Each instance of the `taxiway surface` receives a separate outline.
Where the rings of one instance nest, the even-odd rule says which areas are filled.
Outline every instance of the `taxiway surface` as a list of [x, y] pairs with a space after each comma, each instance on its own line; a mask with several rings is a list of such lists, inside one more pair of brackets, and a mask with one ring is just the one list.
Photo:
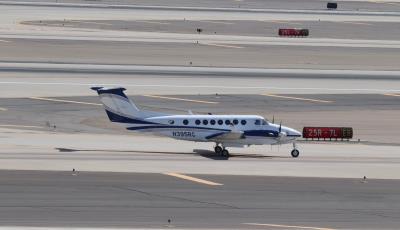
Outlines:
[[355, 229], [394, 229], [398, 226], [400, 207], [399, 182], [391, 180], [369, 180], [365, 184], [361, 180], [349, 179], [291, 178], [201, 175], [193, 175], [224, 184], [217, 186], [199, 184], [166, 175], [151, 174], [101, 173], [76, 172], [2, 171], [1, 184], [0, 209], [2, 226], [35, 226], [106, 227], [152, 228], [197, 229]]

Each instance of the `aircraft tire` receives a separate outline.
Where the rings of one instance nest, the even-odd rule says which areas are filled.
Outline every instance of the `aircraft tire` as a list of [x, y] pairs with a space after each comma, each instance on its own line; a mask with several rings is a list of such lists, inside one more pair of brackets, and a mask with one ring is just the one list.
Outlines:
[[222, 155], [224, 157], [229, 157], [229, 151], [227, 149], [223, 149], [222, 152], [221, 156]]
[[223, 150], [222, 147], [218, 146], [217, 145], [214, 149], [215, 153], [219, 155], [222, 155]]
[[298, 151], [300, 150], [294, 149], [291, 151], [291, 155], [293, 158], [297, 158], [298, 157], [300, 152]]

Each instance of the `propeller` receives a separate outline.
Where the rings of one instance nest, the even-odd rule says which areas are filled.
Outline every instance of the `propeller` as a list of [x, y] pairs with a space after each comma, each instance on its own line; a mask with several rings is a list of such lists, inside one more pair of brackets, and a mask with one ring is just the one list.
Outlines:
[[281, 133], [282, 127], [282, 122], [280, 122], [279, 131], [279, 133]]
[[273, 116], [272, 121], [273, 125], [275, 123], [274, 120], [275, 122], [274, 118], [274, 114]]

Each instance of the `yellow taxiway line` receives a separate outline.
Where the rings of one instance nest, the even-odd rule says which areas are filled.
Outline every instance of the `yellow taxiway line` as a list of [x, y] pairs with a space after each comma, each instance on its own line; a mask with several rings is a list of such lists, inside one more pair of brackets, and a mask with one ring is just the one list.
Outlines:
[[331, 228], [314, 227], [306, 226], [284, 225], [276, 224], [271, 224], [253, 223], [243, 223], [244, 225], [261, 226], [277, 228], [290, 229], [302, 229], [319, 230], [335, 230]]
[[383, 94], [386, 96], [399, 97], [400, 97], [400, 94]]
[[233, 45], [218, 44], [214, 43], [200, 43], [200, 44], [212, 46], [227, 48], [233, 48], [240, 49], [244, 48], [244, 47]]
[[29, 99], [40, 100], [47, 101], [58, 102], [69, 103], [82, 104], [89, 105], [102, 106], [102, 104], [94, 103], [84, 102], [76, 101], [66, 100], [58, 99], [54, 99], [39, 97], [29, 97]]
[[189, 176], [177, 173], [162, 173], [165, 175], [176, 177], [182, 179], [191, 181], [196, 182], [202, 184], [204, 184], [214, 186], [219, 186], [224, 185], [219, 183], [218, 183], [202, 179]]
[[187, 99], [171, 97], [162, 96], [150, 95], [142, 95], [146, 97], [157, 98], [171, 100], [175, 100], [184, 101], [200, 103], [213, 104], [217, 104], [220, 102], [209, 101], [197, 100]]
[[306, 98], [294, 97], [286, 96], [271, 94], [262, 94], [260, 95], [266, 96], [280, 98], [289, 99], [305, 101], [315, 102], [326, 103], [333, 103], [334, 101], [321, 100], [315, 99]]

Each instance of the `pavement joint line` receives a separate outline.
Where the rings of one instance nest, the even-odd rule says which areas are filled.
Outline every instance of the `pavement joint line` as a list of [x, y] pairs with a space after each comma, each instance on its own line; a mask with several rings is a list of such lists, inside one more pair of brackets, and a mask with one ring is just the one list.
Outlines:
[[315, 102], [326, 103], [332, 103], [335, 101], [320, 100], [316, 99], [304, 98], [297, 97], [285, 96], [273, 94], [260, 94], [264, 96], [265, 96], [281, 98], [288, 99], [298, 100], [305, 101]]
[[[267, 86], [244, 86], [228, 85], [224, 86], [218, 85], [194, 85], [196, 86], [188, 85], [181, 85], [159, 84], [132, 84], [128, 83], [124, 85], [127, 87], [150, 87], [181, 88], [200, 88], [237, 89], [253, 89], [276, 90], [307, 90], [312, 91], [316, 90], [331, 91], [347, 91], [372, 92], [376, 93], [391, 92], [400, 92], [400, 89], [390, 89], [368, 88], [338, 88], [316, 87], [289, 87]], [[0, 81], [0, 85], [4, 84], [9, 85], [40, 85], [73, 86], [93, 86], [94, 83], [84, 83], [62, 82], [26, 82], [18, 81], [20, 82], [12, 81]], [[109, 86], [121, 86], [118, 84], [108, 83], [104, 83], [100, 85]]]
[[109, 23], [95, 22], [85, 21], [75, 20], [71, 20], [71, 22], [78, 23], [90, 24], [103, 25], [113, 25]]
[[336, 229], [328, 228], [318, 227], [302, 226], [290, 225], [272, 224], [254, 223], [243, 223], [243, 225], [260, 226], [271, 227], [276, 228], [293, 229], [302, 229], [319, 230], [334, 230]]
[[0, 127], [5, 128], [11, 127], [18, 128], [35, 128], [44, 129], [45, 127], [38, 126], [22, 125], [8, 125], [0, 124]]
[[167, 25], [171, 23], [165, 22], [158, 22], [154, 21], [140, 20], [136, 20], [136, 22], [141, 22], [145, 23], [154, 24]]
[[89, 105], [102, 106], [102, 104], [94, 103], [85, 102], [75, 101], [59, 99], [55, 99], [39, 97], [29, 97], [29, 99], [40, 100], [47, 101], [60, 102], [69, 103], [82, 104]]
[[170, 97], [165, 96], [149, 95], [143, 95], [144, 97], [157, 98], [171, 100], [175, 100], [184, 101], [200, 103], [211, 104], [218, 104], [219, 102], [210, 101], [196, 100], [180, 98]]
[[200, 44], [212, 46], [227, 48], [233, 48], [240, 49], [244, 48], [244, 47], [232, 45], [219, 44], [215, 43], [200, 43]]
[[212, 186], [219, 186], [223, 185], [223, 184], [210, 181], [198, 178], [185, 175], [184, 174], [174, 173], [170, 172], [172, 173], [164, 173], [162, 174], [166, 175], [179, 178], [182, 179], [191, 181]]
[[400, 97], [400, 94], [383, 94], [386, 96], [399, 97]]

